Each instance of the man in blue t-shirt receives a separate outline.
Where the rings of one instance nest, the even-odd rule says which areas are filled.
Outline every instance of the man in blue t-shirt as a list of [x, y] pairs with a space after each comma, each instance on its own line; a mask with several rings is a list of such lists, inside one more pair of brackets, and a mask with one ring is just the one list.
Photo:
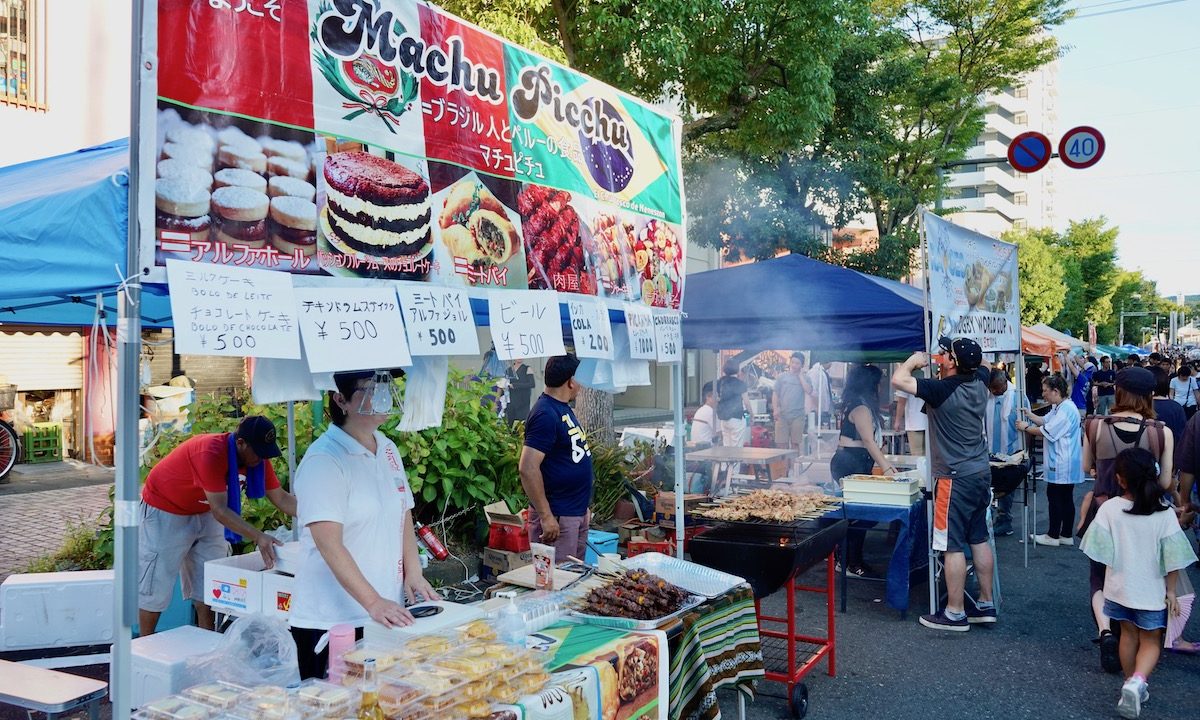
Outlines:
[[545, 392], [537, 399], [526, 420], [524, 445], [519, 462], [519, 472], [523, 488], [530, 500], [531, 541], [555, 545], [557, 562], [572, 556], [584, 558], [594, 481], [591, 451], [584, 432], [570, 406], [582, 387], [573, 377], [580, 362], [573, 354], [549, 358], [545, 368]]
[[1089, 414], [1088, 402], [1092, 378], [1097, 368], [1095, 358], [1076, 356], [1067, 354], [1065, 358], [1066, 371], [1073, 376], [1071, 399], [1082, 415]]

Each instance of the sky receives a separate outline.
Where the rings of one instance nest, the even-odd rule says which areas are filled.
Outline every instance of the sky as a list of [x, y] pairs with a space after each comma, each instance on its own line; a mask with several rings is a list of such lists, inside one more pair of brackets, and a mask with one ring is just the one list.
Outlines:
[[1080, 124], [1098, 128], [1106, 139], [1105, 155], [1096, 166], [1086, 170], [1059, 169], [1056, 174], [1056, 224], [1063, 228], [1070, 221], [1103, 215], [1120, 228], [1117, 265], [1130, 270], [1141, 269], [1148, 278], [1157, 282], [1159, 293], [1173, 298], [1177, 292], [1200, 293], [1200, 124], [1200, 0], [1072, 0], [1079, 16], [1118, 10], [1129, 10], [1070, 20], [1054, 32], [1066, 54], [1060, 59], [1058, 127], [1041, 129], [1056, 143], [1063, 131]]

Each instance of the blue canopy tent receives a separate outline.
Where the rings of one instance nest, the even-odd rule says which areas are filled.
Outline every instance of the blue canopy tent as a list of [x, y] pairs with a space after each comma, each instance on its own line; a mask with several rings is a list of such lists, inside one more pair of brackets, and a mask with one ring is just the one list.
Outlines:
[[[0, 261], [0, 324], [91, 326], [96, 314], [96, 293], [101, 295], [106, 309], [104, 320], [108, 325], [116, 324], [116, 294], [125, 273], [128, 213], [128, 140], [120, 140], [64, 155], [0, 168]], [[148, 327], [170, 327], [170, 310], [165, 288], [146, 287], [140, 306], [143, 324]]]
[[797, 255], [788, 255], [770, 260], [689, 275], [684, 299], [683, 344], [686, 348], [762, 350], [800, 348], [840, 359], [857, 359], [880, 352], [903, 353], [924, 349], [924, 312], [919, 289], [900, 290], [906, 286]]

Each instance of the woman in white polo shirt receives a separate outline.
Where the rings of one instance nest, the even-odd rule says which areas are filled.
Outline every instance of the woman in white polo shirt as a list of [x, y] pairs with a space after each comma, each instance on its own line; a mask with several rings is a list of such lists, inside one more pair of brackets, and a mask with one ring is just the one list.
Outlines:
[[414, 502], [397, 446], [378, 430], [392, 412], [394, 387], [387, 372], [364, 371], [334, 374], [337, 391], [329, 393], [328, 406], [333, 423], [308, 449], [298, 469], [293, 488], [298, 500], [298, 520], [304, 529], [290, 610], [290, 622], [297, 645], [302, 679], [327, 675], [328, 651], [315, 652], [321, 637], [336, 624], [354, 625], [360, 638], [368, 618], [389, 627], [412, 624], [413, 618], [403, 605], [405, 592], [413, 601], [435, 599], [436, 593], [422, 575], [411, 513]]

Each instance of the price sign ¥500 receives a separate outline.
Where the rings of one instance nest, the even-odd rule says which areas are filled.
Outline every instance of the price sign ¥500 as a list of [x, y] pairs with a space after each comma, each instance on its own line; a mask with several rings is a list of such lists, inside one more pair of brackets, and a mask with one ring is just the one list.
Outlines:
[[681, 314], [673, 311], [656, 311], [653, 317], [658, 363], [671, 363], [680, 362], [682, 358], [681, 325]]
[[400, 308], [394, 288], [372, 288], [299, 288], [295, 290], [297, 316], [299, 320], [309, 367], [313, 373], [349, 370], [411, 366], [412, 362], [404, 332]]
[[610, 360], [614, 358], [612, 331], [607, 307], [602, 301], [586, 299], [571, 299], [568, 303], [575, 353], [579, 358], [592, 358]]
[[295, 303], [290, 274], [213, 264], [167, 260], [168, 281], [177, 352], [184, 354], [291, 359], [300, 359], [300, 332], [294, 315]]
[[653, 317], [651, 310], [647, 307], [626, 303], [624, 307], [626, 322], [630, 345], [630, 358], [635, 359], [653, 360], [657, 358]]
[[469, 298], [464, 290], [421, 283], [399, 283], [397, 287], [410, 348], [413, 355], [422, 356], [479, 355], [479, 345]]
[[565, 354], [558, 303], [558, 293], [551, 290], [510, 290], [489, 292], [489, 322], [498, 357], [503, 360], [522, 358], [547, 357]]

